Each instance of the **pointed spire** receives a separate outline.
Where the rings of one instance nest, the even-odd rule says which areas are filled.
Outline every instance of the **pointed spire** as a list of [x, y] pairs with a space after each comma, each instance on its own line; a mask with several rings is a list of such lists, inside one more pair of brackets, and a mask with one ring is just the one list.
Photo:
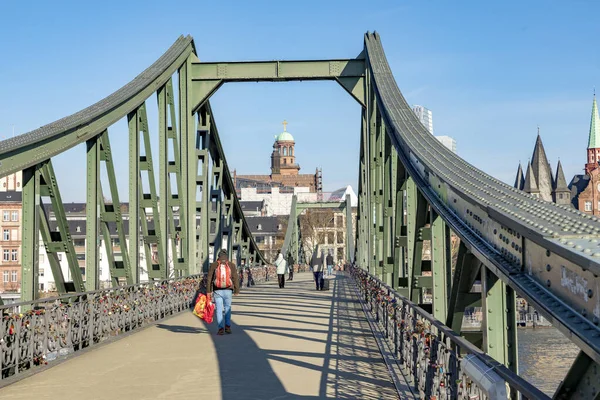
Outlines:
[[514, 186], [517, 189], [522, 190], [525, 182], [523, 172], [520, 161], [519, 164], [515, 181]]
[[536, 181], [534, 175], [531, 163], [528, 163], [528, 166], [525, 179], [524, 185], [522, 190], [523, 190], [528, 193], [538, 193], [540, 192]]
[[537, 184], [537, 188], [540, 193], [540, 198], [546, 201], [552, 202], [552, 191], [554, 184], [551, 169], [544, 148], [539, 131], [539, 126], [538, 129], [538, 133], [531, 162], [531, 166], [534, 178]]
[[596, 148], [600, 148], [600, 118], [598, 113], [598, 109], [596, 100], [595, 89], [594, 91], [593, 102], [591, 118], [589, 134], [588, 149]]
[[560, 163], [560, 159], [558, 162], [556, 174], [555, 178], [555, 182], [554, 191], [556, 192], [565, 191], [569, 191], [564, 174], [561, 162]]

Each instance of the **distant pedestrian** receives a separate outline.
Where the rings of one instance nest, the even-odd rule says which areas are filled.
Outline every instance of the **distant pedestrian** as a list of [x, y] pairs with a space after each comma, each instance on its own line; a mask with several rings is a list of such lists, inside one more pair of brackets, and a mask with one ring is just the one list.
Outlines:
[[326, 258], [327, 270], [327, 275], [330, 276], [333, 274], [333, 266], [334, 260], [330, 250]]
[[214, 301], [216, 305], [216, 316], [218, 328], [217, 335], [223, 335], [224, 333], [231, 334], [231, 312], [232, 294], [235, 295], [239, 294], [239, 281], [237, 269], [234, 263], [229, 260], [227, 251], [223, 249], [218, 252], [218, 260], [212, 263], [210, 266], [207, 278], [207, 295], [210, 299], [214, 297]]
[[277, 257], [275, 261], [276, 271], [278, 278], [279, 289], [280, 288], [284, 288], [285, 284], [285, 275], [288, 271], [287, 262], [284, 258], [283, 254], [279, 250], [278, 253]]
[[316, 290], [322, 290], [324, 282], [323, 281], [323, 274], [325, 258], [322, 250], [320, 257], [316, 249], [311, 260], [311, 264], [314, 276], [316, 286]]
[[289, 254], [287, 259], [289, 272], [289, 276], [288, 280], [291, 281], [293, 280], [294, 270], [294, 260], [291, 254]]

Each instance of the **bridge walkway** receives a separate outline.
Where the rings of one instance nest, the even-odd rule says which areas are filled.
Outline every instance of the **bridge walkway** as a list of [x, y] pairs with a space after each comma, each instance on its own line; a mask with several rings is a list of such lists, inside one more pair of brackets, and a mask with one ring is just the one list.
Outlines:
[[[91, 350], [0, 390], [0, 399], [167, 399], [207, 398], [212, 399], [395, 399], [398, 395], [356, 294], [351, 278], [339, 273], [332, 282], [330, 291], [315, 291], [311, 273], [302, 273], [280, 290], [274, 281], [244, 289], [233, 301], [232, 335], [216, 336], [216, 322], [208, 326], [190, 312], [185, 312], [139, 332]], [[401, 398], [413, 397], [408, 393]]]

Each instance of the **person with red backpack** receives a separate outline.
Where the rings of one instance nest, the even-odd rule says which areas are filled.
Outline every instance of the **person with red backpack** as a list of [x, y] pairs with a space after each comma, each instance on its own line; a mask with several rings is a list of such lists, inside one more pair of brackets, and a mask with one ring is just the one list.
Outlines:
[[207, 295], [210, 299], [214, 299], [216, 307], [216, 317], [218, 328], [217, 335], [223, 335], [224, 333], [231, 334], [231, 312], [232, 294], [235, 295], [239, 294], [239, 281], [237, 269], [235, 264], [228, 260], [228, 255], [226, 249], [221, 249], [218, 254], [218, 259], [210, 265], [207, 280]]

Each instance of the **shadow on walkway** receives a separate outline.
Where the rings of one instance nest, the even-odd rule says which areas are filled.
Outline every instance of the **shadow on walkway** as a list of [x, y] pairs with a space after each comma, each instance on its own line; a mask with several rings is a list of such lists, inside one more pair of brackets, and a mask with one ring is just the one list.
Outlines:
[[58, 399], [64, 400], [87, 399], [186, 399], [199, 398], [234, 400], [257, 399], [393, 399], [398, 398], [349, 278], [340, 275], [332, 282], [330, 291], [316, 292], [310, 274], [299, 274], [283, 289], [279, 289], [275, 282], [244, 289], [240, 296], [234, 297], [232, 335], [216, 336], [216, 322], [208, 326], [190, 312], [185, 312], [139, 332], [80, 355], [0, 390], [0, 399]]

